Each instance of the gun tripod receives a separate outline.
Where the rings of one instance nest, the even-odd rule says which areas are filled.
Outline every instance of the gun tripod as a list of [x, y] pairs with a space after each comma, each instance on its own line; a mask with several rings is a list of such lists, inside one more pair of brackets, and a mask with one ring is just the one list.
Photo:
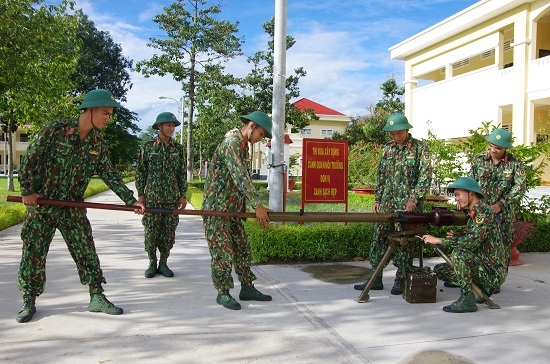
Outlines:
[[[368, 293], [374, 284], [376, 278], [382, 271], [394, 251], [398, 246], [403, 247], [411, 243], [417, 242], [420, 237], [426, 233], [427, 229], [427, 225], [422, 225], [406, 230], [396, 230], [390, 237], [390, 244], [382, 259], [374, 270], [365, 287], [356, 301], [363, 304], [368, 301], [370, 297]], [[478, 297], [482, 298], [485, 304], [492, 309], [500, 309], [500, 306], [493, 302], [489, 297], [479, 286], [472, 282], [472, 288]], [[439, 256], [444, 259], [449, 266], [454, 267], [452, 260], [443, 252], [439, 246], [433, 245], [432, 247]], [[421, 247], [419, 256], [420, 262], [421, 268], [423, 264], [423, 258], [422, 249]], [[401, 227], [399, 226], [395, 228], [401, 229]]]

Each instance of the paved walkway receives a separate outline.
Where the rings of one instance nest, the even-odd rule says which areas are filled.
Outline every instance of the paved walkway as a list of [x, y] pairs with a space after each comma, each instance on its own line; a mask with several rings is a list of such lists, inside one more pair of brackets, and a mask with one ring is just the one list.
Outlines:
[[[10, 363], [222, 363], [481, 363], [547, 363], [550, 346], [550, 254], [522, 254], [523, 265], [512, 267], [502, 292], [493, 298], [502, 308], [494, 311], [483, 305], [476, 314], [445, 314], [440, 308], [454, 301], [459, 295], [458, 290], [445, 288], [439, 281], [436, 304], [409, 304], [399, 296], [389, 295], [394, 270], [390, 265], [385, 271], [383, 291], [371, 291], [369, 302], [360, 304], [355, 301], [359, 293], [351, 287], [361, 279], [346, 279], [335, 273], [343, 269], [363, 271], [370, 266], [368, 262], [329, 264], [262, 265], [253, 267], [257, 275], [256, 287], [274, 297], [272, 302], [242, 302], [242, 311], [230, 311], [216, 304], [216, 295], [210, 279], [210, 260], [200, 217], [182, 215], [169, 265], [177, 275], [171, 279], [160, 276], [148, 280], [142, 276], [148, 262], [143, 247], [143, 232], [139, 217], [130, 212], [89, 210], [97, 248], [108, 283], [105, 287], [108, 298], [126, 311], [117, 317], [86, 311], [89, 298], [86, 287], [80, 284], [74, 264], [59, 233], [51, 246], [47, 264], [48, 280], [45, 293], [37, 299], [37, 312], [30, 323], [18, 324], [14, 318], [21, 305], [21, 295], [15, 284], [20, 256], [19, 225], [0, 232], [0, 360]], [[88, 200], [93, 202], [121, 203], [114, 194], [106, 192]], [[432, 266], [442, 260], [428, 258], [426, 264]], [[326, 274], [320, 279], [318, 268]], [[232, 293], [238, 297], [238, 286]], [[334, 271], [337, 278], [329, 279]]]

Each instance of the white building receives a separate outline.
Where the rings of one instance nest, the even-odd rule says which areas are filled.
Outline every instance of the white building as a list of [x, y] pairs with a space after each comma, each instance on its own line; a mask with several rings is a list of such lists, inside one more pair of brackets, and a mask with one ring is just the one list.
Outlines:
[[[511, 131], [515, 137], [515, 143], [528, 145], [534, 142], [546, 142], [548, 133], [541, 130], [541, 123], [550, 119], [550, 0], [483, 0], [390, 48], [391, 58], [405, 61], [405, 113], [413, 124], [416, 137], [426, 137], [428, 128], [432, 128], [437, 137], [444, 139], [468, 136], [468, 130], [477, 128], [484, 122], [490, 121]], [[550, 180], [548, 171], [543, 179]]]

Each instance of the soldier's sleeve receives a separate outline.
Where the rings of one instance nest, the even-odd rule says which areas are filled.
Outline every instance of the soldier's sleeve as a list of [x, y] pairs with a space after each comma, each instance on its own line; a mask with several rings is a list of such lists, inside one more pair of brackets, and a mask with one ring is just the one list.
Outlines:
[[138, 197], [141, 197], [145, 195], [145, 189], [147, 177], [147, 173], [148, 169], [147, 162], [145, 147], [146, 147], [145, 142], [141, 147], [138, 156], [136, 166], [136, 172], [135, 183], [136, 189], [138, 193]]
[[18, 178], [20, 185], [21, 195], [25, 196], [33, 194], [40, 190], [44, 182], [43, 168], [44, 164], [43, 159], [47, 157], [50, 152], [51, 144], [55, 138], [55, 129], [53, 121], [41, 130], [29, 144], [23, 156]]
[[522, 197], [526, 190], [526, 173], [525, 166], [517, 159], [514, 164], [515, 164], [514, 173], [513, 177], [514, 183], [509, 193], [505, 195], [501, 202], [500, 200], [498, 203], [501, 209], [504, 209], [504, 206], [512, 204], [516, 201], [520, 201]]
[[414, 187], [412, 193], [410, 197], [416, 203], [418, 203], [418, 200], [424, 198], [429, 191], [431, 185], [431, 181], [432, 171], [430, 153], [427, 147], [422, 143], [420, 143], [417, 150], [417, 157], [419, 161], [418, 165], [417, 176], [418, 176], [416, 185]]
[[133, 195], [133, 192], [125, 185], [119, 172], [113, 166], [110, 159], [110, 155], [106, 146], [102, 140], [101, 145], [100, 159], [97, 172], [100, 177], [115, 194], [127, 205], [133, 205], [137, 201]]
[[476, 249], [481, 243], [486, 240], [489, 235], [491, 234], [492, 230], [497, 228], [496, 223], [493, 227], [489, 222], [490, 220], [486, 214], [480, 213], [473, 217], [471, 223], [469, 223], [467, 231], [462, 235], [458, 237], [450, 239], [444, 239], [448, 246], [452, 248], [462, 248], [472, 250]]
[[178, 148], [178, 154], [180, 154], [181, 159], [181, 163], [179, 164], [180, 168], [180, 169], [177, 173], [178, 184], [179, 192], [180, 197], [186, 198], [186, 195], [188, 187], [186, 172], [186, 161], [184, 157], [184, 151], [182, 146], [178, 144], [177, 150]]
[[384, 193], [384, 189], [385, 185], [384, 180], [385, 174], [387, 170], [387, 162], [388, 160], [387, 155], [390, 151], [389, 147], [386, 146], [383, 151], [381, 158], [378, 164], [377, 171], [375, 191], [374, 197], [375, 203], [380, 203], [382, 199]]
[[226, 165], [229, 170], [230, 175], [233, 181], [239, 190], [240, 193], [246, 197], [250, 205], [255, 210], [261, 203], [258, 192], [253, 185], [251, 178], [246, 165], [239, 155], [239, 148], [241, 148], [240, 141], [236, 138], [231, 138], [227, 146], [227, 153], [224, 154]]

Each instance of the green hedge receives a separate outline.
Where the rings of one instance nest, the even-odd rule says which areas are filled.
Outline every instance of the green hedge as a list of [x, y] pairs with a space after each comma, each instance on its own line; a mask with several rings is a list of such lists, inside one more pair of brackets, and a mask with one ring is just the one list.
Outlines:
[[547, 222], [535, 223], [535, 228], [531, 236], [526, 239], [525, 242], [517, 246], [517, 249], [521, 252], [550, 252], [550, 239], [547, 238], [550, 236], [550, 223]]
[[362, 223], [350, 223], [346, 225], [342, 223], [306, 224], [302, 225], [296, 224], [278, 224], [272, 223], [263, 228], [252, 219], [245, 222], [245, 228], [251, 241], [253, 258], [254, 262], [258, 264], [263, 263], [306, 261], [338, 261], [351, 260], [356, 257], [367, 257], [373, 233], [373, 225]]

